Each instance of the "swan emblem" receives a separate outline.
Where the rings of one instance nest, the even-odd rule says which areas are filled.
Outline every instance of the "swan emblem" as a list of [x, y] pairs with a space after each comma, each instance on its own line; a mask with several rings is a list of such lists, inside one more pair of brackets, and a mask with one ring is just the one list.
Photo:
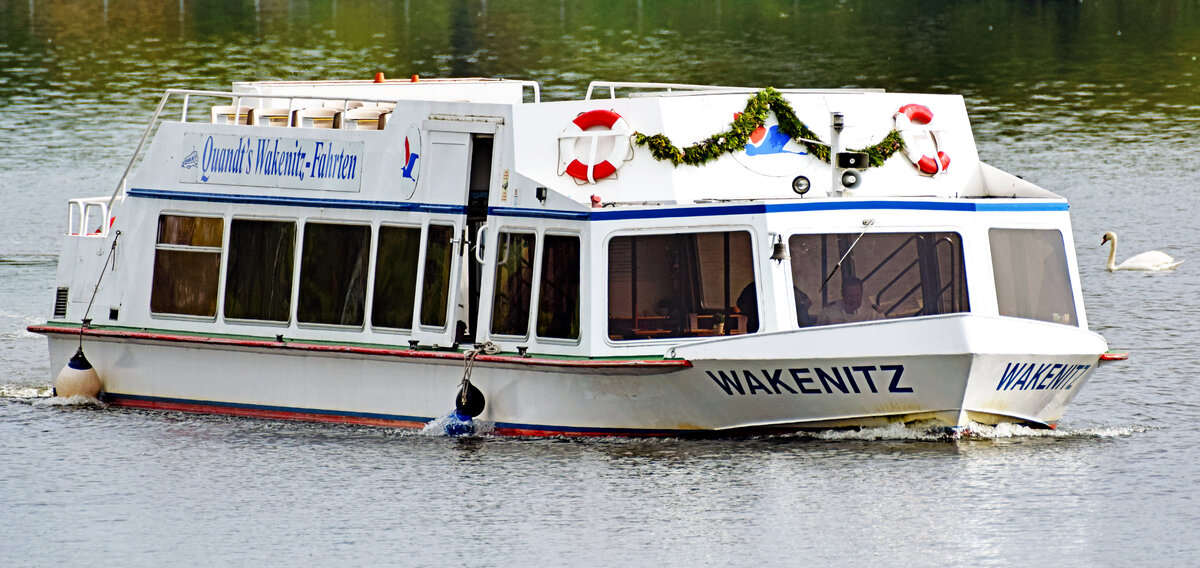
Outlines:
[[1170, 256], [1160, 251], [1155, 250], [1144, 252], [1129, 258], [1119, 265], [1115, 263], [1117, 238], [1116, 232], [1105, 232], [1100, 246], [1111, 242], [1109, 255], [1106, 267], [1108, 271], [1128, 270], [1155, 271], [1173, 270], [1183, 262], [1182, 260], [1177, 261]]

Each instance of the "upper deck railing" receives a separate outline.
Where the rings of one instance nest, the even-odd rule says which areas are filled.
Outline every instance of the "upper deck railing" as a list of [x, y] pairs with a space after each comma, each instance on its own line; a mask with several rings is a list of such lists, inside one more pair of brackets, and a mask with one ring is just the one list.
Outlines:
[[[621, 89], [641, 92], [631, 92], [628, 97], [649, 96], [682, 95], [725, 93], [753, 93], [761, 89], [753, 87], [723, 86], [646, 82], [592, 81], [589, 86], [585, 96], [585, 100], [592, 100], [594, 93], [606, 89], [610, 98], [617, 98], [617, 90]], [[829, 93], [848, 94], [879, 93], [886, 92], [882, 89], [860, 88], [819, 89], [791, 89], [783, 88], [777, 90], [784, 93]]]
[[[206, 98], [229, 101], [230, 105], [208, 106], [209, 122], [219, 124], [258, 124], [272, 126], [305, 127], [332, 127], [342, 125], [348, 128], [361, 129], [351, 113], [368, 107], [374, 109], [375, 116], [369, 120], [378, 121], [375, 130], [386, 124], [386, 117], [395, 105], [394, 99], [315, 95], [311, 94], [290, 96], [203, 90], [169, 89], [163, 95], [153, 113], [112, 195], [104, 207], [109, 211], [118, 197], [124, 194], [129, 176], [157, 124], [164, 119], [164, 111], [173, 99], [181, 100], [179, 122], [189, 122], [189, 112], [195, 98]], [[258, 116], [267, 119], [261, 123], [253, 119], [255, 110], [262, 111]], [[322, 109], [326, 112], [300, 113], [310, 110]], [[248, 102], [256, 106], [243, 106]]]

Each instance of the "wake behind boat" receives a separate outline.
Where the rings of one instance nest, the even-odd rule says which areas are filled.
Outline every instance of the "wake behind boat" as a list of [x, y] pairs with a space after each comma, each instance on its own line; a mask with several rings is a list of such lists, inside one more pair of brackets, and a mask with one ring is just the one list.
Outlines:
[[583, 100], [542, 103], [537, 83], [490, 79], [417, 79], [407, 80], [236, 83], [231, 92], [171, 90], [164, 95], [114, 195], [71, 200], [52, 320], [29, 329], [49, 336], [51, 369], [62, 368], [81, 343], [107, 401], [122, 406], [420, 428], [463, 402], [460, 386], [472, 387], [468, 412], [506, 434], [673, 435], [874, 426], [899, 422], [955, 427], [1010, 422], [1052, 428], [1092, 373], [1107, 343], [1087, 328], [1066, 200], [979, 160], [962, 97], [859, 90], [783, 90], [640, 83], [593, 82]]

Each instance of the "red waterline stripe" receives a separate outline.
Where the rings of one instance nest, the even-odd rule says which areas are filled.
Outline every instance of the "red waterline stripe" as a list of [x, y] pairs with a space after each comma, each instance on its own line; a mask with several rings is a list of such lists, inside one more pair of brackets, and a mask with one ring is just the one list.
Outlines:
[[[366, 347], [346, 345], [328, 345], [181, 335], [96, 329], [90, 328], [83, 331], [84, 336], [146, 340], [153, 341], [277, 349], [291, 349], [305, 351], [359, 354], [408, 358], [460, 361], [466, 357], [463, 352], [446, 352]], [[519, 365], [582, 368], [690, 368], [692, 363], [686, 360], [568, 360], [480, 354], [476, 357], [475, 362], [509, 363]], [[32, 333], [78, 336], [80, 332], [76, 329], [39, 325], [34, 325], [27, 328]]]

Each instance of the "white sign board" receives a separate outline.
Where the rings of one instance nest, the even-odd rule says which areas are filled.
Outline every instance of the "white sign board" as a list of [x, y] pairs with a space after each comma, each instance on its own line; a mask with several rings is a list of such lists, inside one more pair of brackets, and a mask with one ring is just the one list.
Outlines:
[[331, 140], [187, 133], [184, 138], [180, 168], [180, 181], [184, 183], [234, 185], [356, 192], [360, 189], [363, 166], [363, 143]]

